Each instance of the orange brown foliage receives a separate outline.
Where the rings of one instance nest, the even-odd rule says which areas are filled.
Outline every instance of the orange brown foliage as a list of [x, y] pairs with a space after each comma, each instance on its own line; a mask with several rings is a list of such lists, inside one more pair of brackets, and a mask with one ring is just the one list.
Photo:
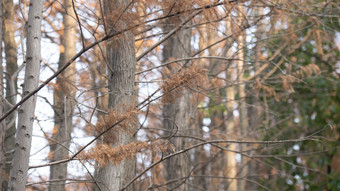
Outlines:
[[[118, 109], [110, 109], [110, 110], [107, 115], [103, 116], [100, 117], [98, 122], [94, 128], [96, 128], [94, 130], [98, 133], [100, 133], [111, 127], [115, 125], [117, 125], [116, 127], [111, 129], [104, 135], [104, 139], [108, 142], [111, 143], [115, 143], [116, 141], [116, 136], [117, 132], [121, 132], [122, 131], [130, 133], [133, 134], [137, 125], [137, 120], [136, 122], [138, 111], [135, 109], [133, 105], [127, 106], [125, 105], [127, 104], [121, 104], [121, 105], [116, 108]], [[125, 108], [126, 111], [124, 112], [123, 113], [121, 108]]]
[[205, 78], [206, 70], [195, 66], [193, 66], [182, 70], [172, 75], [168, 78], [166, 79], [161, 87], [162, 91], [163, 89], [164, 96], [162, 101], [165, 103], [174, 101], [175, 97], [179, 94], [180, 94], [184, 87], [189, 89], [195, 86], [201, 86], [203, 83]]
[[111, 147], [110, 145], [106, 144], [99, 144], [97, 145], [89, 151], [80, 155], [81, 160], [82, 159], [94, 159], [102, 166], [106, 165], [110, 163], [115, 163], [113, 164], [117, 165], [123, 160], [127, 158], [130, 158], [135, 157], [138, 152], [142, 152], [148, 150], [152, 152], [152, 153], [161, 152], [174, 151], [174, 146], [169, 143], [168, 141], [164, 140], [154, 140], [156, 141], [151, 141], [133, 142], [129, 144], [125, 145], [120, 145], [116, 147]]

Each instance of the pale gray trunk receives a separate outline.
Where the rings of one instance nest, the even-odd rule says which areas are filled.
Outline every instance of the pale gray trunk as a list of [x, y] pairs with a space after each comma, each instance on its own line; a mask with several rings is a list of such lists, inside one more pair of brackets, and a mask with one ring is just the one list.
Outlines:
[[[3, 0], [2, 4], [3, 16], [3, 39], [5, 47], [6, 72], [6, 99], [12, 104], [16, 104], [17, 88], [17, 75], [15, 74], [18, 69], [17, 60], [17, 47], [16, 42], [14, 36], [15, 31], [15, 27], [14, 20], [15, 22], [14, 5], [13, 0]], [[16, 127], [15, 123], [16, 117], [16, 112], [10, 115], [6, 121], [5, 136], [3, 142], [3, 146], [5, 153], [6, 163], [5, 172], [8, 176], [10, 172], [10, 162], [12, 159], [12, 151], [14, 150]], [[6, 181], [3, 185], [3, 190], [7, 190], [7, 186], [8, 182]], [[7, 111], [10, 106], [6, 105], [5, 107]]]
[[[11, 166], [10, 177], [8, 188], [10, 190], [20, 191], [25, 190], [25, 186], [27, 178], [31, 145], [33, 124], [34, 120], [34, 114], [37, 95], [34, 95], [21, 105], [18, 111], [18, 124], [13, 157]], [[28, 21], [27, 25], [26, 64], [23, 93], [23, 97], [39, 86], [39, 82], [41, 55], [41, 28], [42, 14], [43, 0], [31, 0], [29, 8]]]
[[[5, 190], [5, 189], [7, 186], [7, 180], [5, 169], [5, 164], [6, 160], [5, 156], [5, 152], [4, 143], [3, 145], [5, 138], [5, 124], [3, 120], [1, 123], [0, 121], [0, 190]], [[0, 0], [0, 54], [1, 52], [0, 57], [0, 116], [2, 116], [4, 112], [5, 106], [5, 102], [3, 98], [4, 96], [4, 85], [2, 59], [2, 30], [2, 2], [3, 4], [2, 0]]]
[[[72, 119], [74, 108], [74, 98], [76, 90], [75, 90], [74, 86], [76, 79], [76, 73], [75, 64], [71, 64], [61, 75], [57, 77], [56, 83], [56, 87], [54, 90], [54, 110], [55, 114], [54, 118], [55, 124], [53, 132], [55, 133], [52, 137], [50, 151], [50, 160], [51, 162], [63, 159], [67, 157], [69, 152], [68, 149], [70, 147], [71, 135], [73, 127], [72, 124]], [[64, 5], [65, 9], [63, 15], [64, 34], [61, 37], [59, 68], [61, 67], [76, 54], [76, 31], [77, 23], [71, 0], [64, 0]], [[51, 183], [49, 187], [50, 191], [65, 191], [65, 180], [67, 177], [67, 163], [50, 166], [50, 180], [62, 180], [55, 183]]]
[[[128, 106], [135, 103], [134, 89], [135, 69], [136, 65], [135, 52], [135, 44], [133, 32], [129, 31], [119, 36], [119, 38], [114, 39], [107, 43], [106, 50], [107, 48], [107, 58], [109, 66], [108, 80], [109, 90], [109, 108], [117, 109], [121, 112], [126, 112], [126, 108], [121, 104], [125, 104]], [[98, 171], [97, 180], [102, 190], [107, 191], [117, 191], [121, 188], [135, 176], [136, 172], [136, 158], [128, 159], [128, 158], [117, 164], [112, 163], [101, 167]], [[126, 24], [122, 21], [115, 23], [116, 19], [109, 18], [112, 12], [119, 11], [118, 7], [124, 7], [128, 5], [129, 1], [123, 0], [112, 0], [114, 1], [105, 0], [105, 15], [109, 19], [105, 20], [108, 25], [106, 27], [110, 30], [117, 31], [116, 25], [120, 27], [120, 29], [126, 28]], [[116, 132], [117, 141], [111, 146], [125, 145], [135, 141], [135, 137], [130, 133], [123, 131]], [[127, 190], [134, 190], [130, 186]], [[94, 189], [99, 191], [99, 188]]]
[[[174, 103], [168, 103], [163, 106], [163, 128], [168, 131], [167, 135], [172, 135], [176, 132], [176, 135], [187, 134], [189, 133], [189, 123], [190, 115], [189, 117], [190, 105], [190, 92], [187, 90], [183, 90], [182, 95], [175, 100]], [[165, 163], [167, 172], [166, 179], [168, 181], [175, 181], [172, 183], [167, 185], [167, 189], [170, 190], [174, 189], [181, 191], [185, 191], [189, 190], [189, 186], [185, 182], [189, 180], [185, 179], [190, 175], [190, 164], [189, 153], [184, 153], [184, 154], [168, 159]], [[174, 35], [164, 42], [163, 55], [163, 61], [165, 62], [172, 58], [185, 58], [190, 56], [190, 49], [191, 29], [185, 29], [179, 31]], [[188, 147], [188, 140], [181, 138], [173, 138], [169, 141], [175, 145], [177, 151]], [[175, 27], [175, 25], [180, 24], [183, 19], [179, 17], [175, 17], [168, 20], [164, 29], [166, 33]], [[176, 71], [174, 67], [168, 66], [168, 68], [172, 73]]]

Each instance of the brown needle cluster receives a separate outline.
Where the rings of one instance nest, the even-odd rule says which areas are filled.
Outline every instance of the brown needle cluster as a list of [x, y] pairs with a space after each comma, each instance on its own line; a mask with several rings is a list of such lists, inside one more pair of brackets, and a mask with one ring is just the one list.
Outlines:
[[[112, 127], [113, 126], [117, 125], [117, 126], [111, 129], [106, 133], [105, 132], [104, 137], [105, 141], [112, 144], [116, 142], [116, 135], [120, 132], [124, 131], [132, 134], [135, 130], [135, 128], [137, 125], [137, 119], [138, 111], [132, 106], [134, 105], [128, 106], [125, 105], [127, 104], [122, 104], [114, 110], [115, 109], [110, 109], [110, 110], [107, 115], [100, 117], [95, 127], [95, 132], [100, 133]], [[123, 107], [126, 109], [121, 109], [121, 107]], [[124, 111], [126, 112], [121, 112]]]
[[206, 70], [195, 66], [193, 66], [184, 69], [170, 76], [170, 78], [165, 79], [165, 80], [161, 87], [163, 91], [164, 95], [162, 101], [165, 103], [174, 101], [175, 97], [179, 95], [183, 89], [183, 88], [187, 88], [189, 89], [193, 87], [202, 85], [205, 78]]
[[90, 159], [94, 159], [102, 166], [106, 165], [110, 163], [115, 163], [113, 164], [118, 165], [122, 160], [132, 158], [136, 156], [136, 154], [145, 151], [151, 151], [152, 153], [161, 152], [166, 152], [170, 150], [174, 151], [174, 146], [165, 140], [155, 140], [153, 141], [141, 141], [133, 142], [129, 144], [125, 145], [120, 145], [116, 147], [112, 147], [107, 144], [99, 144], [85, 153], [81, 154], [79, 158], [85, 160]]

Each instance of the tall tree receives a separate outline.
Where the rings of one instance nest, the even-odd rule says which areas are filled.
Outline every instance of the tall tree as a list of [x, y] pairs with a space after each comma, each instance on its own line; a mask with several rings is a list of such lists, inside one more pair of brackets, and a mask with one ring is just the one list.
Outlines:
[[[183, 90], [180, 97], [176, 98], [173, 103], [164, 103], [162, 114], [163, 120], [163, 127], [167, 132], [167, 136], [171, 137], [174, 135], [188, 134], [189, 130], [189, 122], [190, 100], [190, 92], [187, 90]], [[190, 170], [190, 160], [188, 152], [183, 154], [169, 159], [165, 162], [166, 168], [166, 179], [169, 183], [166, 188], [169, 190], [189, 191], [189, 186], [185, 182], [187, 181]], [[162, 54], [164, 63], [165, 62], [175, 58], [185, 58], [190, 56], [190, 50], [191, 28], [180, 30], [164, 42], [163, 50]], [[176, 26], [177, 26], [184, 21], [185, 17], [180, 16], [176, 16], [166, 20], [165, 25], [163, 28], [164, 32], [168, 32]], [[170, 140], [178, 150], [180, 150], [188, 147], [188, 140], [180, 137], [178, 138], [171, 138]], [[168, 78], [179, 69], [175, 65], [168, 65], [167, 68], [168, 72], [165, 77]]]
[[[127, 106], [135, 103], [134, 89], [135, 71], [136, 64], [135, 53], [135, 45], [134, 36], [131, 31], [126, 31], [116, 38], [107, 43], [106, 49], [108, 64], [108, 72], [109, 98], [108, 107], [118, 112], [122, 113], [127, 112]], [[136, 158], [126, 158], [118, 164], [109, 163], [108, 165], [103, 166], [98, 170], [97, 179], [102, 190], [107, 191], [117, 191], [135, 176], [135, 170]], [[105, 21], [107, 25], [108, 32], [114, 32], [125, 29], [127, 25], [124, 20], [120, 20], [120, 17], [112, 17], [112, 13], [115, 12], [120, 14], [124, 14], [129, 5], [129, 1], [125, 0], [112, 0], [114, 1], [104, 0]], [[108, 144], [112, 144], [113, 147], [124, 145], [134, 142], [135, 138], [131, 133], [124, 131], [117, 131], [115, 135], [116, 142], [112, 143], [112, 140], [103, 140]], [[95, 190], [100, 190], [100, 188], [96, 188]]]
[[[233, 114], [235, 101], [235, 95], [236, 93], [235, 88], [232, 84], [234, 83], [236, 74], [236, 69], [233, 65], [233, 61], [230, 61], [226, 67], [226, 72], [225, 70], [226, 76], [226, 106], [227, 114], [224, 121], [225, 125], [225, 132], [227, 138], [236, 136], [236, 128], [235, 118]], [[237, 167], [236, 156], [235, 152], [224, 152], [224, 163], [223, 174], [225, 177], [236, 178], [237, 176]], [[237, 181], [232, 179], [226, 179], [223, 181], [224, 189], [237, 190]], [[229, 16], [226, 20], [226, 35], [232, 35], [231, 22], [231, 17]], [[232, 57], [231, 50], [232, 41], [231, 39], [225, 44], [227, 50], [226, 57], [230, 58]], [[230, 142], [228, 149], [235, 151], [237, 150], [236, 144]]]
[[[71, 133], [73, 128], [72, 119], [74, 108], [74, 98], [76, 90], [75, 88], [76, 72], [75, 64], [71, 64], [61, 75], [57, 76], [54, 92], [54, 120], [55, 124], [53, 132], [50, 150], [50, 160], [53, 161], [64, 159], [68, 156], [71, 139]], [[76, 31], [77, 23], [75, 14], [72, 3], [72, 0], [64, 0], [63, 24], [64, 28], [60, 38], [61, 40], [60, 50], [59, 67], [60, 68], [66, 64], [76, 53]], [[67, 176], [67, 163], [50, 166], [50, 180], [59, 180], [58, 182], [50, 184], [49, 189], [51, 191], [61, 191], [65, 190], [65, 180]]]
[[[0, 123], [0, 189], [4, 191], [7, 186], [6, 183], [7, 175], [6, 177], [5, 166], [6, 159], [5, 156], [5, 149], [4, 145], [5, 135], [5, 126], [6, 128], [4, 121], [3, 121], [1, 122]], [[3, 75], [2, 56], [2, 37], [3, 33], [2, 24], [2, 0], [0, 0], [0, 54], [0, 103], [0, 116], [2, 116], [4, 112], [5, 107], [4, 92], [4, 82]]]
[[[242, 28], [243, 28], [243, 24], [245, 13], [244, 6], [239, 6], [238, 9], [238, 23], [237, 23], [239, 28], [237, 40], [238, 45], [237, 52], [238, 59], [237, 62], [237, 67], [238, 71], [237, 72], [239, 76], [237, 78], [239, 82], [238, 90], [239, 102], [238, 100], [239, 120], [239, 124], [240, 128], [241, 136], [247, 136], [248, 130], [247, 106], [245, 100], [246, 94], [245, 89], [245, 85], [243, 79], [244, 72], [245, 68], [245, 62], [244, 60], [245, 56], [244, 52], [245, 46], [245, 33]], [[246, 157], [242, 157], [240, 167], [240, 176], [245, 179], [248, 173], [248, 166]], [[242, 179], [239, 183], [238, 189], [241, 190], [246, 190], [246, 181]], [[243, 152], [247, 149], [246, 145], [242, 144], [241, 143], [240, 148], [241, 152]]]
[[[27, 177], [32, 137], [33, 123], [35, 118], [34, 116], [37, 94], [36, 94], [23, 103], [19, 109], [18, 122], [15, 145], [10, 174], [10, 178], [8, 186], [8, 190], [25, 190], [25, 186]], [[41, 30], [42, 16], [43, 0], [32, 0], [30, 2], [27, 27], [26, 58], [26, 65], [24, 83], [23, 92], [23, 96], [27, 95], [33, 90], [37, 88], [39, 84], [40, 67], [41, 57]]]
[[[6, 99], [12, 104], [16, 104], [17, 88], [17, 79], [18, 71], [17, 73], [18, 68], [17, 59], [17, 45], [15, 39], [15, 33], [16, 29], [15, 24], [15, 17], [14, 5], [13, 0], [4, 0], [2, 4], [3, 16], [3, 39], [5, 47], [6, 73]], [[16, 118], [16, 114], [14, 112], [6, 121], [5, 137], [4, 142], [4, 149], [7, 154], [6, 155], [7, 162], [11, 161], [12, 153], [14, 148], [16, 128], [15, 125]], [[7, 176], [10, 172], [10, 166], [8, 162], [5, 169]], [[6, 105], [6, 110], [10, 106]], [[6, 185], [5, 188], [3, 189], [7, 189]]]

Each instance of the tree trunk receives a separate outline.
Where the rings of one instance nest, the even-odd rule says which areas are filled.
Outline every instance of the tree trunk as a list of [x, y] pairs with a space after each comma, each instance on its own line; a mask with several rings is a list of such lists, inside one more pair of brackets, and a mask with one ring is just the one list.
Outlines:
[[[75, 64], [71, 64], [61, 75], [57, 77], [54, 92], [54, 110], [55, 114], [54, 118], [55, 124], [53, 132], [50, 150], [50, 160], [51, 162], [63, 159], [67, 157], [69, 152], [68, 149], [70, 147], [71, 135], [73, 127], [72, 124], [72, 119], [74, 107], [74, 98], [76, 90], [75, 90], [74, 86], [76, 79], [76, 73]], [[72, 0], [64, 0], [65, 11], [63, 15], [64, 32], [61, 38], [59, 68], [61, 67], [76, 54], [76, 30], [77, 24], [75, 15], [72, 4]], [[50, 183], [49, 190], [52, 191], [65, 191], [65, 180], [67, 177], [67, 163], [63, 163], [58, 165], [52, 165], [50, 168], [50, 180], [62, 180], [54, 184]]]
[[[190, 92], [186, 90], [183, 90], [182, 95], [175, 100], [174, 103], [166, 103], [163, 107], [163, 128], [168, 131], [169, 136], [175, 133], [178, 135], [183, 134], [189, 134], [189, 121], [190, 99]], [[184, 183], [187, 179], [185, 178], [189, 176], [190, 165], [189, 161], [189, 153], [184, 153], [184, 154], [168, 159], [165, 163], [167, 173], [166, 178], [167, 182], [174, 181], [173, 183], [167, 185], [167, 189], [170, 190], [174, 189], [180, 191], [185, 191], [189, 190], [189, 185]], [[191, 29], [183, 29], [179, 31], [174, 35], [164, 42], [163, 55], [163, 61], [165, 62], [172, 58], [185, 58], [190, 56], [190, 49]], [[174, 144], [176, 149], [180, 150], [188, 147], [188, 140], [181, 138], [173, 138], [169, 141]], [[173, 17], [167, 21], [163, 31], [168, 32], [176, 25], [181, 23], [182, 19], [179, 17]], [[173, 66], [167, 66], [171, 73], [173, 73], [177, 70]]]
[[[260, 126], [263, 119], [261, 115], [262, 109], [255, 88], [254, 88], [249, 88], [249, 92], [247, 93], [249, 98], [248, 111], [249, 124], [248, 129], [249, 135], [253, 135], [250, 138], [257, 141], [259, 137], [256, 136], [256, 129]], [[262, 55], [261, 51], [262, 47], [263, 31], [263, 27], [264, 27], [262, 22], [258, 22], [257, 27], [255, 34], [256, 40], [256, 44], [254, 50], [254, 59], [255, 61], [253, 70], [256, 71], [260, 68], [260, 64], [259, 60], [261, 60]], [[250, 160], [248, 164], [249, 175], [249, 179], [257, 182], [258, 170], [258, 163], [254, 160]], [[252, 182], [248, 181], [247, 184], [247, 189], [252, 190], [258, 190], [258, 185]], [[263, 10], [261, 6], [257, 8], [257, 13], [259, 17], [263, 14]], [[256, 150], [256, 145], [252, 144], [250, 150]], [[253, 81], [256, 81], [260, 76], [256, 76]], [[255, 153], [247, 153], [251, 155]]]
[[[244, 49], [245, 35], [243, 31], [240, 31], [240, 33], [237, 40], [238, 40], [238, 47], [237, 51], [238, 51], [237, 55], [239, 60], [237, 61], [238, 77], [239, 82], [238, 91], [239, 100], [238, 104], [239, 116], [239, 120], [241, 136], [247, 136], [248, 129], [247, 107], [245, 98], [246, 96], [245, 89], [245, 85], [243, 81], [244, 69], [245, 62], [244, 61]], [[240, 174], [239, 172], [241, 178], [245, 178], [248, 174], [248, 167], [247, 160], [245, 157], [241, 157], [240, 172]], [[244, 8], [240, 6], [238, 15], [239, 17], [239, 21], [238, 25], [242, 28], [243, 15], [245, 15], [240, 12], [244, 12]], [[239, 183], [238, 189], [241, 191], [246, 190], [246, 181], [242, 179]], [[247, 151], [247, 146], [244, 144], [240, 144], [240, 149], [243, 153], [246, 149]]]
[[[16, 42], [14, 36], [15, 30], [15, 26], [14, 22], [15, 18], [14, 9], [14, 5], [13, 0], [5, 0], [2, 2], [3, 8], [3, 34], [5, 49], [6, 71], [6, 99], [12, 104], [16, 104], [17, 88], [17, 74], [15, 74], [18, 69], [17, 60], [17, 47]], [[4, 142], [3, 148], [5, 153], [6, 162], [10, 162], [12, 159], [12, 153], [14, 149], [16, 128], [15, 122], [16, 118], [16, 114], [14, 111], [8, 118], [5, 123], [6, 123]], [[6, 163], [5, 172], [8, 176], [10, 172], [10, 163]], [[3, 190], [7, 190], [7, 180], [3, 185]], [[6, 105], [5, 107], [7, 111], [10, 106]]]
[[[19, 110], [17, 131], [15, 145], [10, 174], [10, 178], [8, 186], [8, 190], [25, 190], [25, 184], [26, 184], [29, 161], [31, 145], [33, 124], [34, 120], [34, 114], [37, 95], [35, 94], [20, 106]], [[41, 30], [42, 14], [43, 0], [31, 0], [30, 4], [27, 27], [27, 41], [26, 48], [27, 52], [26, 59], [26, 65], [24, 83], [23, 92], [23, 96], [27, 95], [31, 91], [37, 88], [39, 83], [41, 55]]]
[[[5, 122], [3, 121], [1, 122], [0, 123], [0, 189], [4, 191], [7, 186], [7, 178], [5, 170], [5, 164], [6, 160], [5, 155], [5, 148], [3, 142], [4, 144], [5, 136]], [[2, 26], [2, 0], [0, 0], [0, 53], [1, 51], [0, 58], [0, 116], [2, 116], [4, 112], [5, 106], [5, 102], [3, 98], [4, 96], [3, 72], [2, 59], [2, 37], [3, 33]]]
[[[131, 31], [128, 31], [107, 43], [107, 56], [109, 68], [108, 80], [109, 90], [109, 107], [115, 110], [118, 109], [121, 113], [126, 112], [126, 108], [121, 104], [125, 104], [128, 106], [135, 103], [134, 89], [135, 69], [136, 65], [135, 52], [135, 45], [134, 36]], [[125, 159], [117, 165], [112, 163], [102, 167], [98, 170], [97, 179], [103, 191], [114, 191], [118, 190], [122, 187], [135, 176], [136, 158]], [[125, 0], [118, 0], [108, 1], [104, 1], [106, 23], [108, 24], [107, 29], [113, 30], [113, 32], [117, 30], [116, 26], [121, 27], [119, 29], [126, 28], [126, 24], [122, 21], [116, 21], [116, 19], [109, 18], [112, 12], [116, 11], [120, 11], [119, 7], [122, 8], [127, 6], [129, 2]], [[113, 144], [114, 147], [120, 145], [125, 145], [135, 141], [134, 136], [128, 132], [120, 131], [116, 133], [117, 142]], [[129, 186], [128, 190], [133, 190], [133, 188]], [[99, 191], [99, 188], [94, 189]]]
[[[234, 82], [235, 78], [236, 69], [230, 64], [228, 69], [226, 70], [226, 74], [227, 82], [230, 83], [228, 87], [226, 89], [226, 98], [227, 104], [226, 102], [227, 113], [225, 121], [225, 125], [227, 137], [227, 139], [231, 139], [236, 136], [237, 136], [235, 126], [235, 119], [233, 114], [235, 101], [235, 90], [234, 86], [231, 85], [230, 84]], [[223, 172], [225, 177], [236, 178], [237, 176], [237, 171], [236, 154], [233, 152], [226, 152], [224, 155], [224, 159], [225, 163]], [[224, 182], [224, 188], [230, 190], [237, 190], [237, 180], [233, 180], [227, 181], [228, 179], [227, 178]], [[237, 150], [236, 144], [232, 143], [230, 143], [228, 147], [228, 149], [235, 151]]]

